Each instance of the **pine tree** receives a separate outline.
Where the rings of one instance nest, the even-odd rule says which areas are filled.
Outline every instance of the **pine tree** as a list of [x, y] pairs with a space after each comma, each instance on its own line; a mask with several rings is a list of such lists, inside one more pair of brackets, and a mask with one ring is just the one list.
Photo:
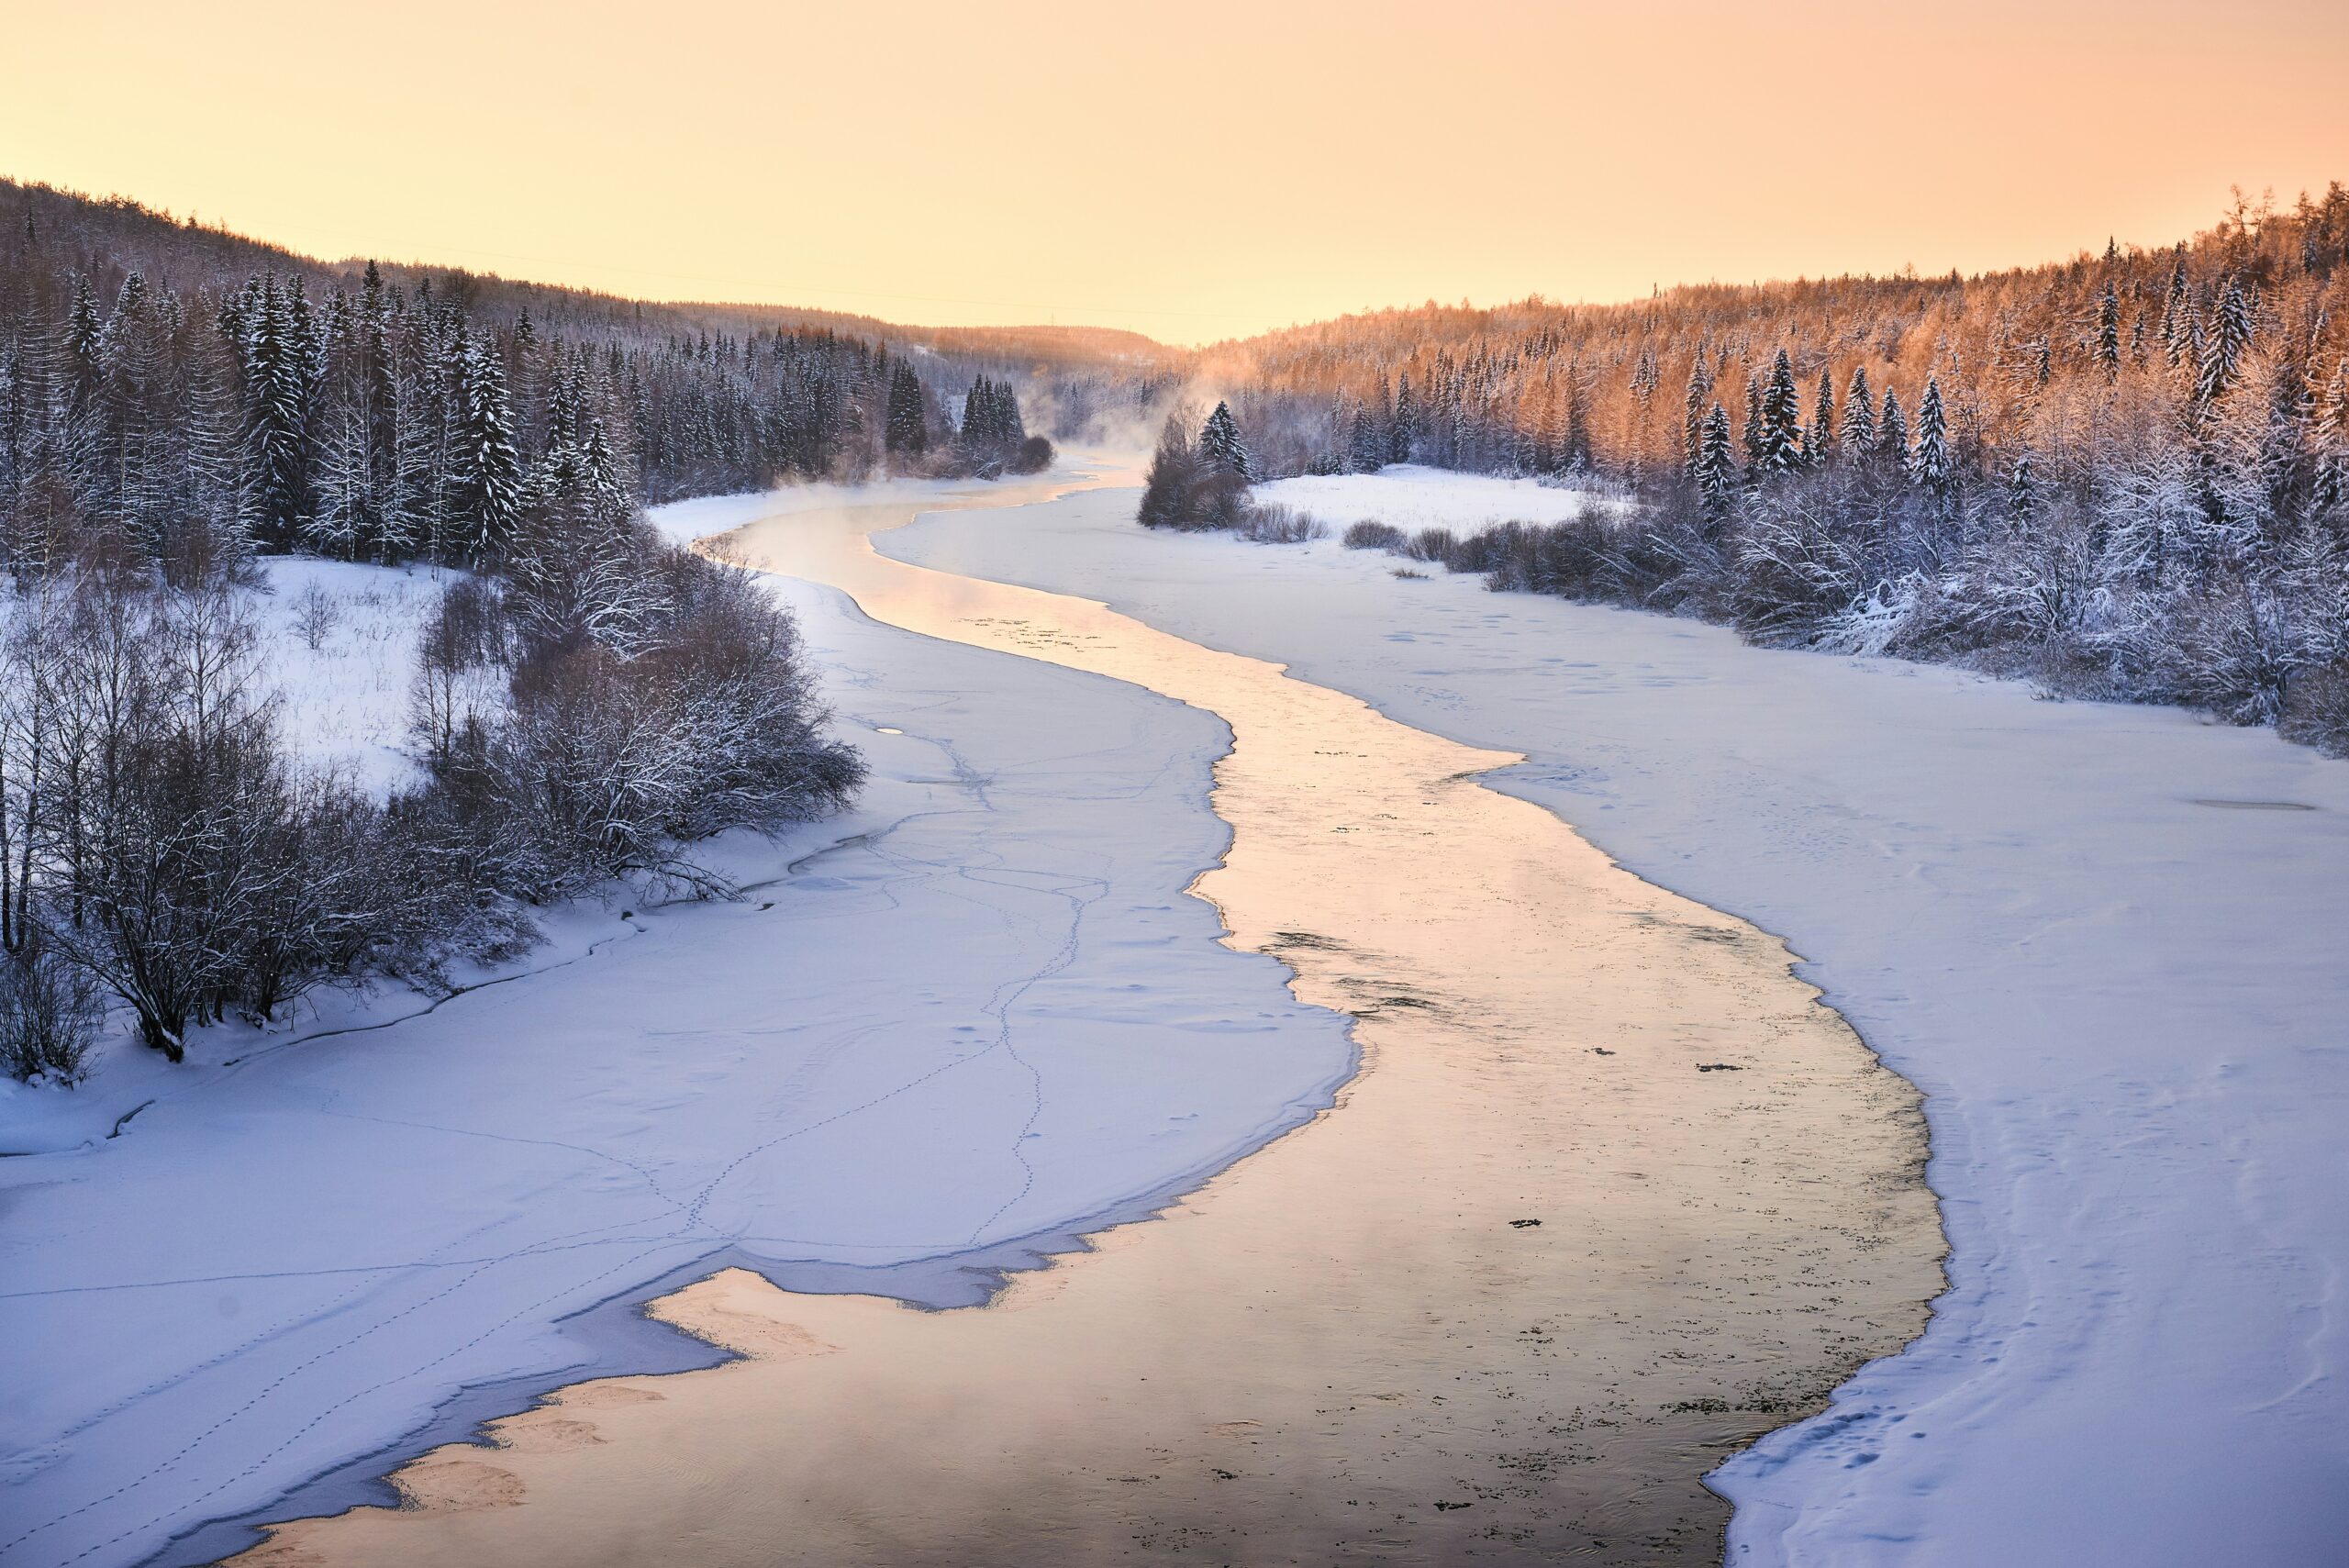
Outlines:
[[1197, 445], [1201, 455], [1215, 468], [1239, 475], [1242, 479], [1252, 483], [1256, 476], [1252, 458], [1227, 403], [1219, 401], [1205, 423]]
[[1390, 462], [1406, 463], [1413, 461], [1418, 417], [1408, 373], [1406, 370], [1397, 378], [1394, 418], [1390, 430], [1387, 458]]

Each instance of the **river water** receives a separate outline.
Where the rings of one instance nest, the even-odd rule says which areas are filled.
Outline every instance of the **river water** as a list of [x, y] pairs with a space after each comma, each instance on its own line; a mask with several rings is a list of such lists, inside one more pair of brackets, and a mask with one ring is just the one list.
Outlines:
[[[986, 1307], [929, 1313], [874, 1297], [796, 1296], [732, 1271], [664, 1298], [656, 1314], [749, 1356], [709, 1372], [586, 1383], [490, 1429], [495, 1446], [451, 1445], [395, 1477], [411, 1505], [285, 1526], [247, 1558], [258, 1564], [913, 1564], [1489, 1562], [1656, 1563], [1716, 1562], [1728, 1510], [1699, 1479], [1732, 1450], [1818, 1407], [1835, 1383], [1920, 1331], [1942, 1252], [1916, 1097], [1799, 979], [1777, 939], [1633, 878], [1541, 808], [1483, 787], [1476, 774], [1516, 760], [1412, 729], [1271, 664], [1197, 647], [1085, 601], [938, 573], [878, 556], [869, 538], [913, 516], [899, 503], [790, 512], [711, 541], [715, 554], [841, 588], [878, 621], [1130, 681], [1223, 717], [1235, 735], [1212, 797], [1233, 845], [1194, 890], [1220, 908], [1233, 946], [1284, 958], [1300, 998], [1354, 1016], [1363, 1068], [1331, 1108], [1165, 1211], [1010, 1283]], [[974, 491], [974, 506], [1041, 501], [1066, 484]]]

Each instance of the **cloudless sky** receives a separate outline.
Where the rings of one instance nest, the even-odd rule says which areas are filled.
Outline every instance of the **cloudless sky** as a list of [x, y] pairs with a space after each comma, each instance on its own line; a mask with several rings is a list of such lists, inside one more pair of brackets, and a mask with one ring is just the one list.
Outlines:
[[1194, 0], [1149, 6], [1028, 0], [803, 5], [730, 0], [314, 4], [258, 0], [78, 5], [16, 0], [0, 21], [0, 173], [139, 199], [328, 258], [373, 253], [655, 297], [785, 302], [926, 323], [1085, 321], [1185, 343], [1424, 298], [1621, 300], [1663, 284], [1859, 271], [1989, 269], [2123, 242], [2166, 243], [2216, 220], [2232, 184], [2289, 199], [2349, 175], [2349, 5], [2340, 0], [2005, 0], [1943, 6], [1683, 0], [1612, 6], [1533, 0]]

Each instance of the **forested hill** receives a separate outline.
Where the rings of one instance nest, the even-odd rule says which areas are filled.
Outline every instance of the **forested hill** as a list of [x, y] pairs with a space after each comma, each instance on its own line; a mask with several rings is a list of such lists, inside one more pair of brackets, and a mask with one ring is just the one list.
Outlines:
[[[508, 329], [526, 313], [541, 330], [585, 333], [643, 330], [656, 335], [747, 334], [756, 331], [829, 332], [889, 345], [895, 352], [916, 347], [996, 371], [1070, 368], [1104, 363], [1141, 364], [1175, 358], [1175, 352], [1140, 334], [1118, 329], [1063, 326], [941, 328], [902, 325], [869, 316], [802, 307], [720, 302], [648, 301], [454, 269], [402, 263], [389, 257], [374, 259], [384, 281], [412, 292], [427, 279], [480, 326]], [[87, 274], [104, 298], [134, 269], [156, 284], [183, 292], [231, 290], [263, 271], [300, 280], [313, 295], [356, 285], [369, 258], [322, 261], [120, 197], [96, 198], [56, 188], [0, 179], [0, 227], [16, 235], [31, 224], [43, 256], [70, 273]]]
[[[1148, 366], [1156, 347], [1132, 335], [1069, 329], [910, 329], [860, 317], [751, 306], [653, 304], [465, 272], [362, 261], [330, 264], [118, 200], [0, 182], [0, 563], [102, 532], [165, 564], [198, 540], [367, 560], [495, 561], [533, 511], [624, 513], [637, 504], [807, 478], [985, 472], [1041, 461], [1019, 418], [1018, 398], [1066, 373], [1080, 384]], [[964, 403], [984, 385], [985, 417], [965, 429]]]
[[[1715, 401], [1741, 436], [1753, 420], [1782, 349], [1799, 388], [1800, 406], [1773, 415], [1796, 450], [1825, 455], [1859, 385], [1868, 390], [1867, 428], [1878, 425], [1887, 393], [1911, 423], [1930, 381], [1937, 383], [1956, 470], [2004, 472], [2027, 446], [2049, 484], [2082, 477], [2083, 465], [2144, 427], [2174, 424], [2180, 376], [2196, 384], [2210, 354], [2220, 356], [2220, 379], [2286, 370], [2321, 384], [2349, 344], [2349, 193], [2339, 184], [2282, 210], [2240, 204], [2209, 232], [2155, 250], [2106, 244], [2067, 261], [1975, 276], [1850, 276], [1742, 285], [1687, 285], [1620, 305], [1564, 306], [1536, 298], [1489, 309], [1433, 305], [1350, 316], [1203, 349], [1191, 364], [1200, 383], [1239, 394], [1234, 406], [1267, 468], [1341, 467], [1403, 458], [1466, 469], [1536, 473], [1575, 466], [1631, 474], [1687, 466]], [[1822, 430], [1818, 383], [1830, 382]]]
[[1223, 445], [1250, 458], [1220, 462], [1178, 427], [1163, 440], [1150, 518], [1213, 526], [1235, 512], [1227, 478], [1371, 470], [1395, 461], [1564, 479], [1635, 499], [1623, 518], [1422, 541], [1419, 552], [1517, 587], [1728, 620], [1759, 642], [1945, 659], [2036, 675], [2058, 691], [2192, 705], [2349, 753], [2349, 193], [2339, 184], [2284, 209], [2242, 204], [2194, 239], [2153, 250], [2109, 244], [2065, 262], [1973, 277], [1865, 277], [1676, 289], [1632, 305], [1412, 308], [1349, 317], [1203, 350], [1194, 368], [1238, 416]]

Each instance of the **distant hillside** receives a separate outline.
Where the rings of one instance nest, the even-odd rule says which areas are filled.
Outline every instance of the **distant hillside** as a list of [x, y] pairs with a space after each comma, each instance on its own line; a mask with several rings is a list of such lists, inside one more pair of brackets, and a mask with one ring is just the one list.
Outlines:
[[895, 323], [869, 316], [795, 306], [710, 302], [651, 301], [380, 257], [321, 261], [215, 227], [179, 219], [123, 196], [94, 197], [41, 184], [0, 179], [0, 233], [36, 233], [70, 271], [89, 277], [99, 296], [108, 298], [129, 271], [142, 272], [151, 284], [182, 293], [221, 291], [264, 271], [300, 280], [315, 293], [356, 286], [371, 259], [384, 281], [410, 290], [425, 279], [482, 326], [508, 329], [526, 313], [542, 330], [595, 332], [623, 328], [668, 335], [829, 332], [897, 348], [919, 348], [979, 371], [996, 374], [1115, 364], [1140, 366], [1179, 358], [1177, 352], [1133, 331], [1080, 327], [932, 328]]
[[2281, 210], [2241, 202], [2210, 230], [2165, 249], [2103, 247], [2066, 261], [1980, 275], [1856, 277], [1678, 288], [1621, 306], [1561, 306], [1536, 298], [1491, 309], [1429, 306], [1342, 317], [1205, 350], [1186, 368], [1229, 405], [1164, 430], [1141, 517], [1179, 526], [1245, 525], [1233, 482], [1298, 473], [1368, 473], [1394, 461], [1540, 477], [1612, 491], [1631, 504], [1616, 516], [1488, 531], [1466, 541], [1362, 524], [1352, 537], [1490, 575], [1493, 584], [1703, 616], [1774, 644], [1947, 660], [2032, 674], [2058, 691], [2191, 705], [2349, 754], [2349, 193], [2339, 184]]
[[[2120, 385], [2133, 407], [2161, 371], [2199, 362], [2216, 331], [2229, 331], [2228, 286], [2242, 294], [2249, 337], [2279, 350], [2288, 342], [2322, 374], [2349, 346], [2343, 290], [2349, 274], [2349, 194], [2339, 184], [2281, 211], [2241, 205], [2210, 230], [2171, 247], [2087, 250], [2073, 259], [1977, 275], [1871, 276], [1676, 287], [1632, 303], [1568, 306], [1536, 297], [1490, 308], [1431, 305], [1354, 315], [1213, 345], [1186, 361], [1199, 383], [1236, 392], [1242, 424], [1273, 470], [1358, 465], [1394, 455], [1464, 469], [1538, 473], [1575, 466], [1642, 474], [1693, 463], [1700, 422], [1716, 400], [1741, 430], [1782, 349], [1801, 388], [1798, 424], [1817, 425], [1816, 385], [1825, 376], [1841, 404], [1858, 372], [1874, 398], [1892, 392], [1912, 414], [1929, 381], [1937, 383], [1962, 466], [2004, 470], [2023, 445], [2061, 464], [2084, 452], [2077, 424], [2087, 390]], [[2245, 342], [2228, 339], [2230, 365]]]

